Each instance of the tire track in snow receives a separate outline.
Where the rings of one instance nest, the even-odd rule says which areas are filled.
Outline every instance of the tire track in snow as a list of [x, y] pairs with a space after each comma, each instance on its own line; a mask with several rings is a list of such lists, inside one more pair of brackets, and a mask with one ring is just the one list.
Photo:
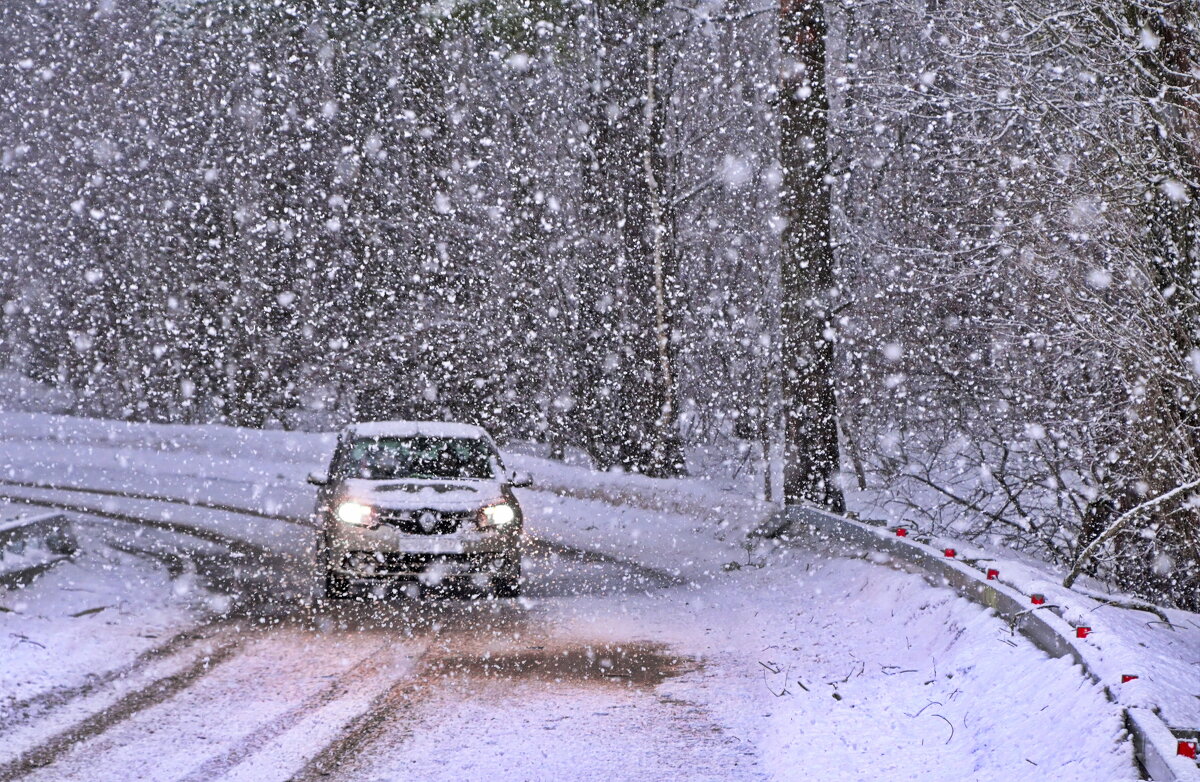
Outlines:
[[[203, 680], [218, 692], [223, 688], [237, 693], [235, 701], [226, 695], [211, 702], [219, 706], [263, 701], [243, 684], [232, 688], [228, 680], [246, 675], [228, 670], [230, 665], [239, 670], [249, 665], [275, 665], [272, 661], [293, 658], [309, 642], [319, 645], [302, 653], [310, 666], [345, 660], [347, 640], [355, 644], [366, 629], [370, 648], [354, 650], [349, 667], [277, 716], [268, 718], [223, 743], [216, 756], [206, 760], [183, 778], [201, 780], [240, 775], [241, 767], [261, 762], [278, 779], [278, 771], [289, 761], [297, 769], [330, 737], [340, 737], [340, 728], [368, 709], [378, 693], [403, 685], [414, 668], [413, 655], [396, 652], [396, 648], [414, 640], [425, 648], [424, 636], [438, 632], [446, 620], [460, 622], [470, 613], [456, 610], [447, 618], [438, 607], [413, 616], [406, 611], [401, 614], [417, 631], [414, 637], [398, 638], [390, 629], [386, 605], [363, 604], [345, 605], [333, 618], [350, 624], [330, 634], [320, 630], [320, 617], [302, 612], [260, 631], [254, 612], [244, 612], [221, 623], [214, 633], [188, 638], [185, 632], [142, 654], [150, 665], [170, 655], [176, 645], [186, 651], [217, 634], [225, 635], [209, 653], [202, 653], [185, 668], [178, 665], [136, 690], [114, 699], [98, 681], [19, 733], [32, 735], [54, 733], [0, 767], [0, 782], [47, 769], [53, 779], [87, 779], [114, 748], [134, 743], [145, 746], [147, 763], [161, 748], [183, 746], [178, 741], [160, 745], [142, 738], [147, 724], [127, 726], [131, 718], [152, 707], [168, 710], [149, 723], [153, 727], [166, 719], [199, 724], [185, 715], [198, 709], [203, 713], [211, 693], [181, 698]], [[273, 693], [277, 686], [293, 686], [300, 679], [292, 674], [277, 682], [267, 675], [254, 678], [253, 684]], [[108, 731], [125, 726], [136, 738], [131, 742], [127, 736], [108, 737], [109, 746], [91, 744], [108, 736]], [[298, 619], [304, 629], [300, 636], [278, 632]], [[226, 674], [204, 679], [220, 665], [235, 658], [244, 662], [223, 665]], [[115, 684], [128, 681], [122, 669], [105, 675]], [[245, 777], [252, 780], [262, 779], [263, 768]], [[72, 756], [71, 749], [81, 745], [84, 756]], [[70, 714], [73, 707], [83, 716]], [[55, 723], [69, 723], [64, 729]]]
[[[556, 666], [558, 649], [553, 642], [531, 640], [554, 636], [554, 622], [544, 615], [500, 603], [501, 614], [476, 618], [459, 609], [449, 615], [456, 625], [439, 627], [420, 657], [413, 662], [412, 670], [376, 694], [361, 712], [287, 780], [291, 782], [313, 782], [343, 773], [385, 740], [390, 744], [403, 744], [428, 717], [424, 706], [440, 699], [446, 680], [465, 666], [480, 665], [482, 669], [469, 675], [488, 680], [486, 669], [491, 662], [510, 659], [517, 670], [540, 670], [540, 666]], [[677, 580], [673, 576], [605, 555], [599, 555], [539, 540], [533, 542], [534, 554], [556, 555], [573, 562], [621, 568], [652, 587], [674, 586]], [[591, 659], [587, 652], [580, 656], [584, 643], [562, 648], [573, 653], [572, 660]], [[579, 676], [579, 671], [565, 671], [568, 678]], [[235, 774], [229, 778], [258, 779], [252, 775], [239, 777]], [[524, 655], [532, 653], [536, 660], [526, 661]]]
[[299, 625], [286, 621], [255, 631], [235, 660], [182, 696], [163, 700], [153, 711], [109, 734], [97, 733], [79, 755], [64, 755], [60, 764], [47, 769], [50, 779], [116, 778], [121, 768], [133, 776], [152, 772], [150, 778], [278, 780], [307, 765], [325, 746], [342, 744], [356, 733], [384, 696], [411, 688], [425, 651], [447, 631], [455, 638], [482, 630], [501, 633], [522, 628], [526, 613], [514, 607], [472, 602], [390, 603], [348, 601], [321, 615], [296, 614]]
[[144, 710], [175, 696], [191, 686], [231, 657], [242, 646], [242, 639], [234, 638], [218, 646], [211, 654], [203, 655], [182, 670], [155, 680], [150, 684], [126, 695], [115, 702], [24, 752], [12, 760], [0, 764], [0, 782], [8, 782], [51, 764], [82, 742], [99, 735]]
[[52, 688], [31, 697], [5, 705], [3, 712], [3, 723], [0, 727], [0, 739], [5, 739], [16, 731], [43, 719], [81, 699], [97, 694], [104, 688], [117, 682], [130, 679], [155, 663], [180, 653], [199, 642], [212, 638], [221, 628], [216, 625], [203, 625], [181, 631], [155, 646], [142, 652], [128, 664], [89, 676], [88, 680], [78, 685]]
[[377, 740], [385, 724], [400, 712], [411, 713], [419, 701], [428, 695], [429, 683], [422, 677], [430, 651], [429, 647], [416, 661], [415, 676], [407, 676], [395, 681], [384, 691], [373, 698], [367, 707], [345, 726], [338, 737], [328, 743], [297, 772], [288, 778], [288, 782], [306, 782], [326, 778], [337, 771], [341, 766], [355, 759], [365, 747]]
[[[52, 762], [74, 743], [99, 735], [137, 713], [185, 690], [213, 667], [233, 654], [242, 642], [238, 639], [221, 643], [210, 654], [182, 670], [175, 670], [113, 700], [111, 690], [157, 666], [170, 667], [171, 657], [182, 656], [204, 642], [227, 631], [232, 623], [251, 617], [262, 601], [252, 593], [249, 600], [237, 605], [218, 620], [192, 626], [138, 655], [128, 664], [92, 675], [79, 685], [51, 689], [27, 699], [4, 706], [0, 735], [11, 748], [15, 738], [49, 730], [53, 736], [10, 760], [0, 762], [0, 782], [23, 775]], [[277, 555], [267, 549], [205, 528], [139, 515], [134, 515], [77, 503], [5, 493], [1, 498], [22, 504], [55, 509], [161, 530], [220, 546], [241, 561], [264, 562]], [[135, 555], [145, 554], [155, 558], [154, 552], [135, 550], [118, 543], [113, 547]], [[59, 730], [54, 724], [68, 722], [70, 726]], [[196, 558], [192, 556], [173, 554], [173, 559]]]
[[[703, 780], [728, 779], [727, 771], [745, 754], [732, 746], [736, 741], [703, 705], [657, 693], [656, 686], [665, 679], [695, 671], [702, 664], [652, 641], [592, 641], [554, 636], [553, 627], [549, 637], [521, 636], [498, 647], [472, 634], [445, 640], [424, 655], [410, 682], [400, 682], [371, 705], [340, 739], [328, 746], [288, 782], [309, 782], [329, 778], [418, 778], [397, 755], [422, 752], [411, 745], [414, 740], [443, 732], [446, 725], [466, 724], [459, 709], [508, 721], [545, 723], [525, 735], [559, 727], [558, 720], [583, 720], [586, 731], [595, 727], [577, 703], [602, 704], [605, 713], [626, 709], [641, 722], [633, 742], [643, 750], [651, 746], [656, 768], [648, 772], [651, 778], [668, 764], [704, 770]], [[624, 720], [616, 720], [601, 736], [629, 739]], [[472, 740], [456, 734], [454, 748], [471, 753], [461, 744]], [[621, 750], [612, 749], [614, 764]], [[744, 778], [760, 778], [749, 772]]]
[[[238, 767], [253, 763], [254, 756], [269, 757], [271, 765], [277, 767], [281, 764], [279, 744], [287, 742], [288, 734], [306, 722], [322, 716], [322, 712], [335, 711], [348, 700], [353, 708], [353, 702], [362, 698], [362, 693], [377, 689], [378, 679], [387, 673], [381, 669], [380, 653], [392, 646], [392, 640], [384, 640], [358, 659], [347, 671], [282, 715], [256, 728], [242, 739], [188, 773], [180, 782], [202, 782], [220, 777], [238, 776]], [[395, 686], [395, 677], [387, 674], [385, 687]], [[324, 724], [337, 721], [335, 716], [330, 720], [318, 720]]]

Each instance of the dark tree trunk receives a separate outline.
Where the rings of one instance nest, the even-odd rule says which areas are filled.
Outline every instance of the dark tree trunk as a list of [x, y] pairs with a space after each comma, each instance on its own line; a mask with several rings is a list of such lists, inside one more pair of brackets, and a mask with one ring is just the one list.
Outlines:
[[583, 161], [582, 221], [588, 228], [579, 270], [581, 337], [576, 380], [579, 416], [593, 459], [602, 469], [614, 466], [657, 477], [679, 475], [683, 470], [683, 452], [679, 433], [675, 349], [671, 339], [678, 312], [678, 263], [673, 238], [672, 212], [665, 180], [667, 166], [664, 151], [666, 105], [660, 95], [659, 52], [641, 18], [611, 4], [601, 4], [594, 11], [597, 50], [593, 91], [589, 100], [588, 160]]
[[834, 281], [830, 226], [827, 137], [829, 101], [825, 85], [825, 50], [826, 28], [823, 2], [816, 0], [781, 0], [779, 27], [782, 72], [780, 102], [781, 162], [783, 167], [782, 212], [787, 222], [782, 238], [782, 380], [785, 410], [784, 499], [787, 504], [811, 502], [836, 510], [844, 510], [844, 498], [834, 479], [839, 466], [837, 413], [833, 382], [834, 348], [829, 300]]
[[654, 294], [655, 327], [653, 333], [656, 352], [655, 391], [651, 402], [659, 411], [650, 433], [651, 451], [650, 472], [666, 476], [682, 475], [685, 471], [683, 447], [679, 423], [676, 343], [673, 336], [677, 328], [679, 307], [679, 258], [675, 236], [674, 206], [667, 187], [668, 163], [665, 145], [666, 104], [660, 95], [660, 46], [655, 40], [647, 46], [645, 105], [646, 132], [644, 165], [650, 210], [650, 249], [654, 274]]
[[[1200, 273], [1200, 153], [1200, 88], [1194, 75], [1200, 62], [1200, 13], [1190, 0], [1172, 0], [1162, 3], [1127, 2], [1126, 17], [1130, 23], [1150, 30], [1160, 44], [1137, 50], [1145, 81], [1141, 90], [1152, 120], [1145, 125], [1145, 137], [1156, 149], [1146, 224], [1147, 256], [1154, 286], [1161, 291], [1179, 290], [1187, 293], [1166, 299], [1158, 326], [1167, 337], [1162, 353], [1174, 352], [1173, 364], [1186, 366], [1200, 348], [1196, 327], [1200, 309], [1196, 304], [1196, 281]], [[1194, 562], [1200, 547], [1200, 514], [1191, 502], [1184, 501], [1157, 508], [1139, 519], [1136, 526], [1114, 540], [1113, 580], [1121, 587], [1161, 601], [1164, 597], [1192, 610], [1200, 603], [1200, 573], [1182, 563]], [[1194, 379], [1185, 372], [1183, 382], [1156, 366], [1148, 374], [1147, 388], [1138, 393], [1144, 411], [1136, 422], [1140, 434], [1127, 440], [1143, 444], [1132, 456], [1140, 480], [1150, 487], [1149, 494], [1168, 491], [1195, 478], [1200, 464], [1200, 415], [1194, 401]], [[1127, 484], [1112, 490], [1120, 511], [1132, 507], [1149, 496]], [[1153, 565], [1165, 555], [1177, 564], [1165, 572]], [[1086, 545], [1086, 525], [1079, 545]], [[1171, 194], [1168, 183], [1181, 191]]]

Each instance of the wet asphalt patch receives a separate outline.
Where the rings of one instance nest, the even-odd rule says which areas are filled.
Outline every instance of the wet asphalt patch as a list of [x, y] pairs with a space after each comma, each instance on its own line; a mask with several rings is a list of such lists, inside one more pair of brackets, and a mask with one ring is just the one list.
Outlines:
[[626, 643], [576, 644], [564, 646], [532, 646], [524, 649], [476, 654], [453, 654], [430, 659], [426, 667], [431, 674], [450, 678], [473, 677], [538, 680], [559, 683], [604, 683], [653, 687], [667, 679], [696, 670], [700, 665], [694, 659], [670, 653], [664, 645], [645, 642]]

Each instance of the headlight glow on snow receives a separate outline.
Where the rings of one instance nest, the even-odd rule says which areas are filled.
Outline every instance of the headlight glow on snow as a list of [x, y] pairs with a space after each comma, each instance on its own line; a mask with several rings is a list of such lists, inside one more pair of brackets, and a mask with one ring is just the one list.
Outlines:
[[374, 526], [372, 522], [373, 510], [370, 506], [354, 501], [347, 501], [342, 503], [337, 507], [336, 514], [337, 518], [344, 523], [357, 526]]
[[486, 523], [499, 527], [503, 527], [510, 524], [515, 520], [516, 514], [512, 506], [505, 503], [484, 507], [483, 512]]

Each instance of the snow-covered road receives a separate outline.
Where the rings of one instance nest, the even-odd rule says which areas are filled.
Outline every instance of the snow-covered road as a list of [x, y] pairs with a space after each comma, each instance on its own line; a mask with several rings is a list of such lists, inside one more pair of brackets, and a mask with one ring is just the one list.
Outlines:
[[[267, 465], [233, 474], [211, 455], [156, 461], [131, 443], [43, 444], [10, 440], [9, 445], [53, 459], [57, 471], [41, 480], [104, 490], [98, 493], [7, 486], [8, 495], [73, 508], [83, 551], [24, 590], [0, 593], [0, 621], [6, 664], [0, 674], [0, 779], [77, 780], [724, 779], [1120, 780], [1137, 778], [1118, 710], [1066, 660], [1048, 659], [990, 614], [917, 576], [812, 546], [740, 552], [744, 568], [724, 568], [739, 542], [687, 538], [708, 522], [674, 508], [655, 511], [538, 491], [523, 496], [532, 533], [526, 598], [497, 602], [456, 595], [305, 607], [304, 590], [312, 583], [307, 526], [263, 516], [296, 514], [310, 495], [294, 476]], [[257, 516], [118, 494], [151, 494], [180, 496], [202, 492], [207, 503], [256, 508]], [[118, 481], [122, 453], [130, 478]], [[13, 480], [36, 479], [27, 466]]]

